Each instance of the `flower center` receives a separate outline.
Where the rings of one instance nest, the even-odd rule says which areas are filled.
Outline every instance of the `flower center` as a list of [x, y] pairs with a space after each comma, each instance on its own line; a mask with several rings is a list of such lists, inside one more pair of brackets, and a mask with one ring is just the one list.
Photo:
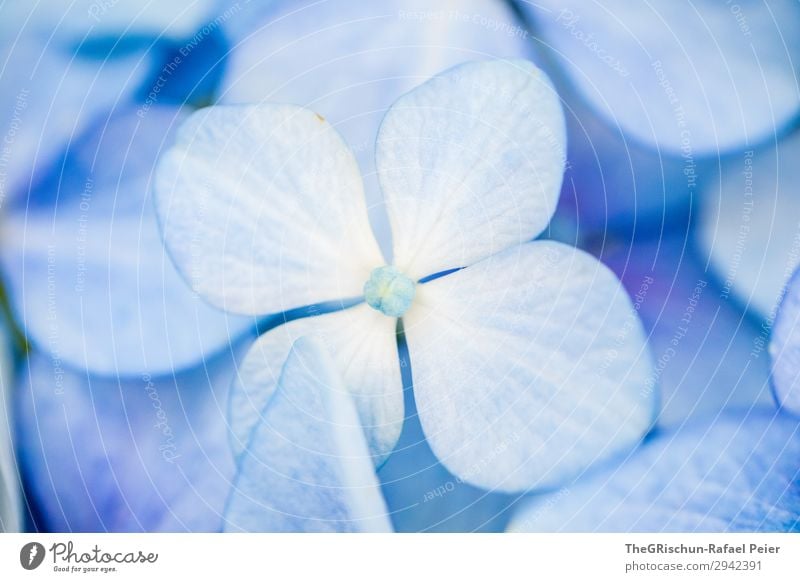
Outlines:
[[375, 309], [390, 317], [401, 317], [410, 307], [415, 295], [415, 283], [393, 266], [383, 266], [374, 269], [371, 274], [363, 289], [366, 303]]

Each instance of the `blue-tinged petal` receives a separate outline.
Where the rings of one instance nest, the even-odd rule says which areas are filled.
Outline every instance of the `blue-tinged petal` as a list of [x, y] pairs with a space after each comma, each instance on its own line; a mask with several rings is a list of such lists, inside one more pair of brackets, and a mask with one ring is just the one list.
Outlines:
[[797, 420], [769, 409], [754, 409], [746, 413], [728, 412], [709, 422], [695, 422], [676, 431], [660, 431], [619, 466], [598, 474], [553, 494], [536, 498], [513, 519], [511, 531], [540, 532], [785, 532], [800, 531], [800, 427]]
[[102, 379], [67, 369], [62, 362], [35, 352], [17, 380], [17, 450], [30, 492], [43, 520], [36, 527], [54, 531], [218, 531], [222, 525], [222, 513], [236, 468], [226, 438], [225, 403], [237, 359], [230, 352], [174, 375], [156, 377], [145, 374], [132, 380]]
[[458, 272], [418, 286], [417, 299], [403, 320], [409, 348], [415, 397], [423, 429], [434, 453], [449, 470], [466, 481], [491, 490], [512, 491], [554, 487], [577, 476], [590, 464], [629, 451], [654, 422], [657, 396], [646, 388], [653, 367], [641, 323], [623, 287], [607, 268], [589, 255], [560, 243], [538, 241], [515, 247]]
[[779, 405], [795, 414], [800, 415], [800, 271], [797, 271], [788, 285], [774, 327], [770, 348], [774, 387], [774, 393]]
[[221, 349], [255, 322], [250, 319], [229, 317], [192, 293], [164, 251], [150, 193], [156, 159], [169, 142], [183, 115], [178, 109], [155, 107], [140, 117], [134, 109], [123, 110], [103, 121], [72, 145], [63, 163], [34, 189], [28, 204], [17, 204], [4, 222], [2, 257], [16, 314], [25, 333], [40, 349], [68, 363], [101, 374], [163, 373], [199, 362], [204, 356]]
[[40, 0], [34, 3], [24, 2], [8, 2], [3, 4], [0, 14], [3, 20], [16, 23], [17, 27], [27, 34], [35, 33], [59, 38], [66, 41], [79, 42], [87, 37], [132, 37], [175, 38], [185, 36], [193, 32], [195, 28], [213, 15], [212, 9], [221, 4], [218, 0], [174, 0], [170, 2], [160, 2], [156, 0], [72, 0], [65, 2], [58, 0]]
[[648, 389], [660, 393], [662, 402], [659, 423], [666, 426], [679, 425], [692, 417], [714, 415], [726, 407], [737, 406], [745, 408], [757, 404], [771, 404], [769, 384], [769, 363], [765, 347], [767, 335], [763, 328], [742, 312], [738, 305], [722, 297], [722, 290], [713, 274], [695, 255], [687, 236], [673, 235], [650, 241], [640, 241], [604, 253], [603, 259], [622, 280], [643, 322], [655, 360], [655, 367], [648, 383]]
[[390, 109], [381, 125], [376, 150], [377, 172], [386, 201], [393, 235], [394, 263], [405, 274], [417, 278], [471, 264], [505, 248], [535, 237], [547, 226], [554, 211], [562, 181], [566, 151], [564, 119], [559, 99], [547, 77], [529, 61], [483, 61], [464, 64], [442, 73], [399, 99]]
[[722, 282], [725, 295], [737, 299], [758, 316], [770, 320], [774, 319], [781, 293], [795, 268], [800, 264], [800, 197], [797, 193], [797, 185], [800, 181], [800, 166], [796, 161], [800, 155], [800, 132], [796, 132], [786, 139], [759, 150], [749, 150], [725, 161], [720, 175], [708, 183], [702, 196], [697, 234], [698, 245]]
[[11, 398], [13, 381], [13, 361], [7, 334], [5, 329], [0, 323], [0, 533], [21, 531], [22, 526], [21, 493], [17, 464], [13, 453], [12, 436], [12, 425], [13, 427]]
[[3, 116], [0, 124], [0, 206], [5, 207], [13, 200], [27, 195], [37, 169], [52, 168], [68, 143], [78, 137], [99, 116], [128, 103], [133, 92], [143, 80], [151, 64], [152, 56], [132, 54], [109, 60], [96, 60], [84, 59], [34, 38], [24, 37], [4, 46], [0, 58], [0, 110]]
[[443, 70], [469, 60], [493, 58], [526, 57], [532, 52], [528, 35], [507, 4], [499, 0], [441, 0], [432, 5], [426, 0], [383, 0], [379, 2], [365, 2], [357, 0], [281, 0], [272, 2], [261, 15], [252, 15], [257, 6], [246, 6], [223, 23], [233, 46], [226, 75], [220, 90], [222, 102], [241, 103], [268, 101], [299, 104], [319, 112], [331, 122], [354, 150], [366, 180], [366, 188], [371, 218], [379, 234], [384, 252], [390, 253], [390, 243], [382, 199], [375, 175], [374, 148], [378, 127], [388, 107], [399, 97]]
[[800, 110], [800, 93], [795, 79], [800, 48], [800, 7], [794, 1], [725, 3], [714, 0], [659, 0], [647, 3], [633, 3], [622, 0], [583, 1], [579, 0], [519, 0], [519, 5], [530, 18], [537, 35], [569, 77], [576, 89], [594, 108], [638, 140], [675, 152], [692, 155], [735, 149], [762, 141], [782, 130]]
[[238, 472], [225, 513], [225, 529], [276, 532], [390, 532], [391, 527], [363, 430], [352, 398], [322, 340], [303, 338], [294, 344], [283, 368], [275, 394], [263, 411], [263, 417], [250, 436], [247, 448], [240, 459]]
[[262, 419], [263, 411], [277, 387], [281, 369], [294, 342], [301, 337], [312, 334], [325, 340], [327, 348], [344, 383], [353, 396], [365, 431], [368, 445], [376, 464], [382, 462], [394, 447], [402, 428], [404, 413], [402, 385], [396, 339], [396, 319], [388, 317], [364, 304], [346, 310], [293, 321], [273, 329], [260, 337], [249, 351], [237, 373], [232, 389], [229, 413], [232, 433], [231, 445], [238, 456], [248, 442], [253, 429]]
[[295, 106], [268, 104], [256, 106], [215, 106], [195, 112], [180, 128], [175, 145], [162, 155], [155, 184], [156, 206], [166, 245], [178, 268], [193, 289], [210, 302], [230, 312], [255, 315], [281, 312], [297, 307], [360, 295], [372, 269], [384, 263], [369, 226], [361, 178], [355, 158], [337, 133], [321, 115]]

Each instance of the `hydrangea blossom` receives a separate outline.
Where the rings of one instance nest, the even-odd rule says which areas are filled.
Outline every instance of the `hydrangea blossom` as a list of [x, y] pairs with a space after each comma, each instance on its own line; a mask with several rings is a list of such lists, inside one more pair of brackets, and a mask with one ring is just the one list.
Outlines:
[[622, 0], [602, 0], [587, 2], [579, 0], [519, 0], [520, 7], [531, 19], [537, 35], [579, 93], [597, 111], [639, 141], [678, 153], [686, 158], [742, 148], [761, 142], [783, 130], [800, 110], [800, 93], [795, 79], [800, 48], [800, 6], [792, 1], [729, 3], [712, 0], [659, 0], [647, 3], [633, 3]]
[[676, 430], [658, 432], [619, 467], [596, 475], [571, 487], [534, 499], [514, 517], [510, 530], [529, 532], [800, 532], [800, 427], [797, 420], [767, 408], [756, 408], [744, 413], [729, 411], [709, 421], [696, 422]]
[[698, 245], [722, 281], [726, 297], [735, 298], [762, 319], [773, 320], [784, 288], [792, 273], [800, 263], [800, 199], [797, 193], [797, 185], [800, 180], [800, 168], [796, 162], [800, 153], [800, 132], [796, 132], [784, 139], [757, 150], [748, 150], [739, 155], [726, 160], [719, 177], [709, 182], [702, 195], [697, 235]]
[[789, 283], [776, 320], [770, 346], [770, 353], [772, 357], [774, 393], [779, 405], [785, 409], [800, 416], [800, 270], [795, 273]]
[[156, 204], [167, 249], [194, 290], [227, 311], [253, 315], [304, 307], [303, 315], [321, 314], [318, 304], [332, 301], [347, 309], [291, 322], [262, 336], [247, 355], [233, 389], [230, 411], [234, 448], [241, 452], [275, 388], [279, 371], [295, 338], [312, 333], [324, 337], [348, 389], [354, 394], [373, 459], [379, 464], [394, 447], [405, 415], [395, 334], [399, 316], [408, 342], [416, 403], [424, 431], [437, 457], [456, 475], [483, 487], [513, 490], [552, 485], [574, 476], [590, 463], [627, 451], [650, 426], [655, 412], [654, 395], [639, 392], [652, 368], [640, 323], [627, 296], [610, 270], [586, 254], [556, 242], [528, 242], [545, 228], [556, 204], [564, 161], [564, 126], [558, 99], [545, 75], [526, 61], [489, 61], [464, 64], [437, 76], [396, 101], [382, 123], [376, 149], [378, 175], [392, 228], [393, 258], [384, 260], [370, 231], [360, 175], [353, 155], [322, 115], [290, 105], [212, 107], [194, 114], [180, 129], [175, 146], [162, 157], [156, 182]]
[[368, 3], [357, 0], [274, 0], [259, 18], [253, 19], [249, 13], [236, 13], [222, 25], [233, 46], [218, 93], [218, 102], [225, 104], [249, 104], [265, 102], [290, 103], [312, 109], [325, 117], [344, 138], [353, 151], [363, 173], [368, 210], [382, 249], [391, 248], [387, 233], [389, 229], [375, 172], [374, 147], [379, 125], [387, 109], [399, 97], [442, 70], [476, 58], [530, 58], [532, 53], [527, 32], [506, 3], [499, 0], [440, 0], [434, 10], [428, 0], [386, 0]]

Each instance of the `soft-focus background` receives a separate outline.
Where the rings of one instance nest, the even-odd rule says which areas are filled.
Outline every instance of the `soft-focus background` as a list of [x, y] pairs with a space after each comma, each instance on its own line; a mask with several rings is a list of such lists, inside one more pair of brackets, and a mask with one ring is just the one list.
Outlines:
[[[259, 320], [225, 315], [194, 295], [172, 265], [162, 243], [150, 191], [156, 162], [189, 112], [212, 104], [275, 101], [307, 106], [325, 115], [353, 148], [366, 178], [370, 217], [377, 232], [387, 229], [374, 176], [373, 144], [382, 114], [395, 99], [438, 72], [467, 60], [526, 57], [548, 73], [562, 100], [568, 131], [567, 167], [558, 212], [543, 236], [583, 248], [607, 264], [624, 283], [644, 324], [656, 364], [651, 389], [659, 393], [662, 409], [642, 462], [552, 493], [513, 495], [481, 490], [460, 481], [437, 462], [421, 432], [410, 390], [405, 390], [408, 415], [397, 450], [377, 473], [396, 531], [485, 531], [559, 529], [574, 516], [576, 529], [636, 528], [577, 511], [612, 496], [616, 508], [626, 505], [625, 484], [640, 483], [638, 507], [650, 507], [660, 476], [692, 471], [670, 458], [696, 458], [698, 468], [722, 465], [745, 484], [752, 475], [774, 472], [783, 480], [729, 493], [748, 518], [733, 529], [800, 528], [800, 446], [795, 422], [799, 360], [779, 356], [797, 343], [791, 302], [800, 289], [785, 286], [800, 262], [800, 4], [792, 0], [654, 0], [643, 4], [617, 0], [380, 0], [210, 0], [159, 2], [144, 0], [7, 0], [0, 5], [0, 396], [0, 531], [217, 531], [225, 529], [225, 507], [236, 473], [226, 418], [228, 392], [238, 364], [256, 334], [284, 320], [281, 315]], [[764, 438], [745, 455], [725, 456], [726, 442], [749, 442], [748, 431], [778, 414], [777, 453]], [[744, 514], [700, 506], [678, 508], [708, 514], [709, 529], [726, 529]], [[758, 509], [759, 496], [778, 488], [781, 515], [773, 521]], [[659, 530], [682, 526], [654, 513], [642, 527]], [[779, 346], [773, 330], [785, 307]]]

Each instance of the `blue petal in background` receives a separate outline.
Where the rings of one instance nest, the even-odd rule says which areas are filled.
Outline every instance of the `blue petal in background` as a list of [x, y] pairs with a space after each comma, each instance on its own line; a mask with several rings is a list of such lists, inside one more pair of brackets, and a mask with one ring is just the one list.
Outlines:
[[536, 498], [514, 518], [510, 528], [515, 531], [618, 532], [796, 532], [800, 530], [800, 429], [797, 419], [762, 408], [740, 413], [730, 412], [674, 430], [661, 430], [621, 465], [547, 496]]
[[[101, 379], [68, 369], [62, 362], [34, 352], [17, 379], [17, 449], [26, 480], [29, 499], [36, 507], [33, 526], [42, 531], [218, 531], [222, 525], [222, 512], [234, 474], [234, 462], [228, 446], [224, 407], [237, 360], [232, 353], [225, 353], [179, 374], [156, 377], [147, 374], [126, 380]], [[246, 346], [240, 346], [235, 353], [240, 354]]]
[[198, 363], [204, 356], [220, 350], [252, 324], [248, 318], [230, 318], [195, 296], [177, 273], [163, 247], [150, 195], [150, 184], [159, 152], [170, 145], [172, 133], [184, 116], [180, 109], [156, 106], [145, 112], [128, 107], [98, 124], [81, 139], [75, 141], [63, 161], [37, 185], [28, 204], [20, 200], [6, 217], [2, 258], [18, 322], [34, 344], [54, 357], [99, 374], [134, 375], [144, 373], [156, 374]]

